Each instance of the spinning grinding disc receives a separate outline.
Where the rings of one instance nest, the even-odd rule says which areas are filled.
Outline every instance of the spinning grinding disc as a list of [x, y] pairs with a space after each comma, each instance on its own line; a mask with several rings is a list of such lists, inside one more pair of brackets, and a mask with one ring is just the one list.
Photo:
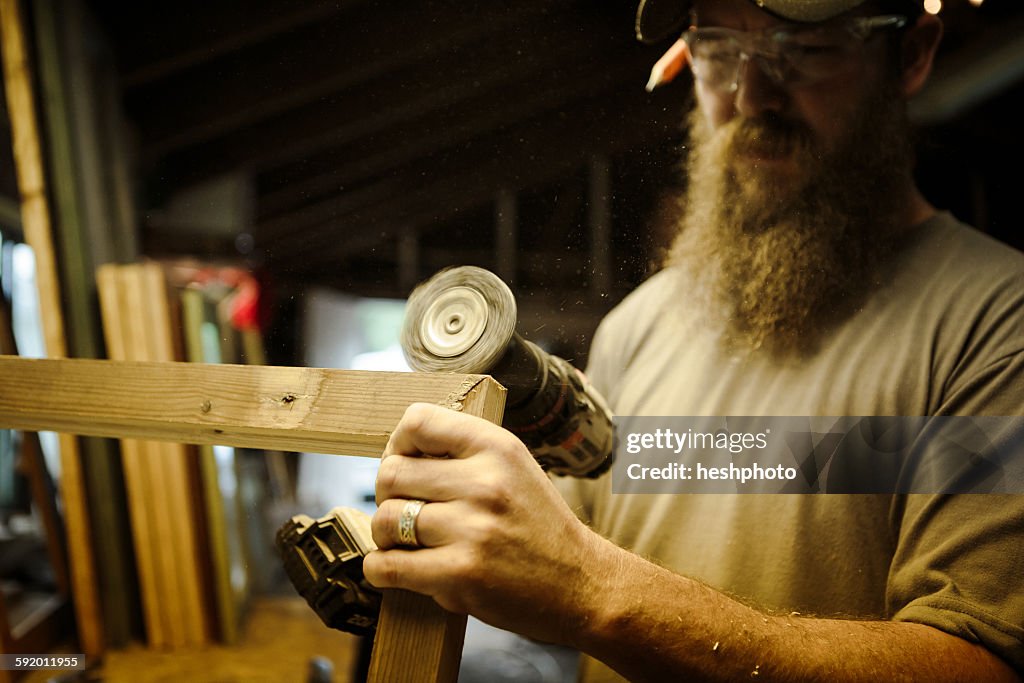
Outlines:
[[513, 336], [517, 312], [513, 294], [505, 283], [491, 272], [474, 266], [459, 266], [441, 271], [415, 289], [409, 298], [400, 342], [410, 367], [420, 372], [484, 373], [503, 356]]

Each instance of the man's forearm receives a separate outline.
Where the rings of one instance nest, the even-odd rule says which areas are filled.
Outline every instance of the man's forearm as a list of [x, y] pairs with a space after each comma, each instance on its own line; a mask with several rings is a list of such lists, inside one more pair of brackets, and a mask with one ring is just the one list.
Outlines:
[[981, 647], [931, 627], [913, 623], [808, 618], [800, 615], [769, 615], [742, 604], [705, 585], [670, 572], [608, 543], [597, 550], [598, 559], [591, 594], [597, 596], [576, 646], [633, 681], [695, 680], [732, 681], [744, 679], [794, 681], [920, 680], [925, 681], [1021, 681], [1004, 662]]

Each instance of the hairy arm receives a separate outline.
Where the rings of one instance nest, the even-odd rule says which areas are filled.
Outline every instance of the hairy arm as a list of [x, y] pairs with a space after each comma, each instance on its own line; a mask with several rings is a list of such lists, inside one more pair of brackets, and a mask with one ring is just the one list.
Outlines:
[[[373, 519], [373, 536], [380, 549], [364, 558], [366, 579], [380, 588], [402, 588], [428, 595], [449, 611], [471, 614], [491, 624], [540, 640], [569, 645], [589, 654], [634, 681], [745, 679], [792, 681], [838, 680], [1019, 681], [1007, 664], [983, 648], [925, 625], [894, 622], [865, 622], [766, 615], [700, 583], [673, 573], [618, 547], [591, 530], [576, 518], [524, 446], [508, 432], [481, 420], [423, 403], [411, 407], [388, 441], [377, 482], [378, 510]], [[398, 519], [408, 499], [427, 500], [419, 515], [416, 534], [423, 548], [403, 548], [398, 543]]]
[[905, 622], [857, 621], [769, 615], [742, 604], [705, 585], [673, 573], [600, 539], [593, 542], [594, 584], [589, 591], [605, 598], [593, 600], [575, 646], [599, 659], [631, 681], [688, 680], [731, 681], [752, 678], [775, 681], [877, 681], [1020, 681], [1008, 665], [985, 649], [928, 626]]

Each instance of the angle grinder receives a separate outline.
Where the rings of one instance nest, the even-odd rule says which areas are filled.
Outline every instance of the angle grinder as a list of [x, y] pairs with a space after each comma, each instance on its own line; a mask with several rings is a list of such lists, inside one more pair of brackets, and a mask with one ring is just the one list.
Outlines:
[[[613, 459], [613, 429], [611, 415], [603, 398], [570, 363], [539, 348], [514, 332], [518, 309], [511, 291], [499, 277], [484, 269], [466, 266], [443, 270], [416, 288], [409, 299], [401, 339], [402, 348], [411, 367], [417, 371], [489, 374], [506, 387], [507, 393], [503, 424], [526, 444], [543, 468], [555, 474], [595, 478], [609, 469]], [[277, 543], [287, 574], [295, 587], [326, 625], [336, 629], [368, 636], [375, 631], [382, 597], [362, 576], [362, 558], [374, 548], [367, 518], [350, 509], [337, 507], [319, 520], [300, 515], [291, 518], [278, 530]]]
[[498, 276], [480, 267], [463, 266], [444, 269], [415, 288], [408, 301], [400, 342], [410, 367], [417, 371], [489, 374], [508, 390], [503, 426], [521, 439], [545, 469], [554, 474], [594, 478], [609, 470], [614, 456], [612, 416], [603, 398], [579, 371], [564, 359], [548, 353], [515, 333], [517, 306], [511, 290]]

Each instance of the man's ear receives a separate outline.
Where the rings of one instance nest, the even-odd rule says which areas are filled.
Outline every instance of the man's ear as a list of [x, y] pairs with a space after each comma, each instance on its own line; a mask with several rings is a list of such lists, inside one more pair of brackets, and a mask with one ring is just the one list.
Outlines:
[[930, 75], [934, 58], [943, 33], [943, 24], [937, 16], [927, 13], [921, 13], [915, 24], [904, 32], [901, 48], [902, 70], [900, 82], [904, 96], [908, 98], [920, 91]]

